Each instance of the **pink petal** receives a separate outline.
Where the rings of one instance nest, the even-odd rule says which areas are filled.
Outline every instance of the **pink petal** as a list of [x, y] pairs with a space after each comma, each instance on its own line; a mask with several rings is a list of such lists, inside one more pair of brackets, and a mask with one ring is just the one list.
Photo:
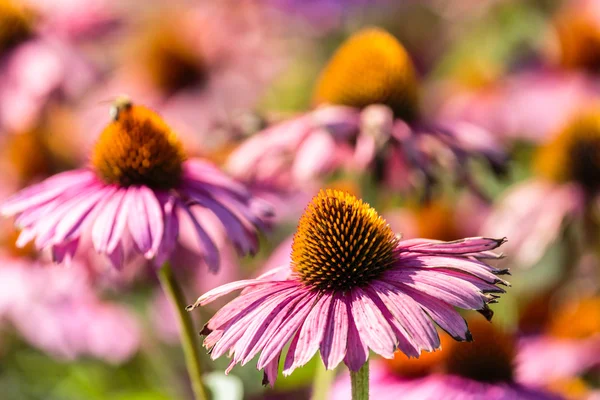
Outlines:
[[322, 341], [320, 347], [321, 356], [326, 369], [334, 369], [344, 358], [346, 351], [346, 346], [348, 338], [349, 325], [347, 307], [345, 303], [338, 295], [334, 295], [331, 304], [331, 308], [327, 316], [326, 323], [327, 323]]
[[420, 307], [418, 303], [405, 293], [401, 292], [398, 288], [384, 282], [379, 281], [372, 283], [372, 290], [376, 296], [380, 299], [393, 316], [404, 328], [419, 350], [432, 351], [440, 346], [439, 336], [431, 320]]
[[[120, 239], [124, 226], [124, 221], [120, 218], [117, 222], [117, 218], [123, 199], [128, 191], [121, 189], [112, 195], [98, 214], [94, 222], [92, 229], [92, 241], [97, 252], [102, 253], [112, 253]], [[111, 249], [109, 251], [109, 243], [114, 244]]]
[[194, 227], [197, 235], [204, 259], [210, 271], [214, 272], [218, 271], [220, 260], [219, 251], [213, 241], [200, 224], [189, 208], [183, 204], [181, 207], [188, 216]]
[[332, 296], [328, 295], [323, 295], [316, 303], [304, 322], [300, 331], [296, 350], [295, 351], [289, 350], [284, 365], [284, 375], [288, 375], [292, 373], [294, 369], [307, 363], [314, 355], [319, 348], [324, 335], [329, 317], [329, 313]]
[[294, 310], [291, 310], [289, 315], [281, 324], [276, 332], [271, 336], [262, 351], [257, 364], [257, 369], [262, 369], [270, 362], [281, 353], [282, 349], [306, 318], [312, 307], [317, 294], [313, 292], [309, 292], [307, 296], [302, 300]]
[[361, 288], [354, 288], [351, 292], [351, 313], [356, 325], [359, 335], [365, 342], [370, 349], [386, 358], [393, 358], [393, 354], [396, 346], [395, 334], [377, 306], [369, 296]]
[[[351, 371], [358, 371], [364, 364], [367, 360], [369, 355], [368, 347], [361, 337], [356, 326], [354, 318], [348, 318], [348, 328], [347, 335], [346, 352], [344, 360], [345, 363]], [[347, 312], [350, 317], [352, 314], [350, 309], [351, 307], [350, 303], [346, 301]]]

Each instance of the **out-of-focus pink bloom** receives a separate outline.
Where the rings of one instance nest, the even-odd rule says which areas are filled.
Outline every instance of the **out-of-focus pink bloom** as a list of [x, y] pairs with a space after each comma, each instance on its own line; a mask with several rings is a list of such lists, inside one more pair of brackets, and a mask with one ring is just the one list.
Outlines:
[[467, 121], [483, 127], [503, 138], [510, 140], [522, 140], [540, 143], [546, 142], [579, 110], [600, 94], [600, 83], [583, 74], [547, 70], [549, 71], [529, 71], [509, 77], [488, 87], [475, 90], [469, 90], [453, 87], [449, 89], [450, 99], [441, 107], [440, 114], [447, 118], [456, 118]]
[[567, 381], [580, 377], [590, 371], [600, 368], [600, 298], [596, 296], [573, 300], [553, 308], [548, 320], [540, 333], [526, 336], [521, 340], [517, 365], [517, 371], [523, 382], [534, 386], [543, 387], [551, 386], [556, 382]]
[[[472, 329], [474, 341], [469, 343], [458, 343], [442, 338], [443, 350], [430, 354], [424, 354], [419, 360], [409, 359], [399, 353], [393, 360], [374, 363], [370, 375], [370, 397], [384, 400], [400, 398], [414, 400], [458, 399], [463, 400], [560, 400], [562, 397], [526, 385], [514, 371], [513, 366], [515, 354], [514, 337], [503, 333], [484, 321], [469, 319], [469, 325]], [[350, 377], [345, 375], [334, 384], [330, 399], [335, 400], [347, 399], [350, 395]]]
[[[431, 186], [438, 180], [440, 169], [470, 187], [476, 188], [467, 165], [469, 160], [479, 158], [487, 160], [496, 171], [503, 170], [505, 159], [504, 151], [489, 132], [470, 123], [454, 120], [433, 121], [420, 115], [418, 104], [418, 85], [409, 56], [399, 42], [391, 35], [381, 29], [367, 29], [354, 34], [339, 49], [323, 72], [315, 93], [315, 102], [322, 106], [290, 120], [272, 126], [254, 135], [233, 152], [228, 162], [228, 168], [239, 178], [249, 182], [265, 182], [286, 187], [293, 185], [301, 187], [326, 178], [339, 169], [361, 174], [366, 169], [378, 181], [383, 181], [388, 187], [401, 190], [422, 187], [428, 196]], [[361, 65], [372, 57], [379, 57], [387, 61], [381, 65]]]
[[12, 325], [24, 339], [33, 345], [57, 357], [71, 359], [82, 356], [92, 356], [114, 363], [124, 362], [136, 352], [139, 346], [141, 330], [135, 317], [124, 307], [99, 299], [92, 288], [84, 267], [65, 268], [41, 262], [33, 262], [25, 258], [17, 258], [1, 255], [0, 281], [2, 286], [0, 293], [0, 316]]
[[[214, 360], [227, 352], [233, 358], [227, 372], [237, 363], [244, 365], [260, 353], [257, 368], [265, 371], [265, 381], [274, 384], [284, 346], [292, 340], [284, 362], [284, 375], [290, 374], [297, 368], [307, 363], [319, 349], [326, 368], [333, 369], [342, 361], [353, 371], [358, 371], [368, 358], [369, 350], [391, 359], [397, 348], [409, 356], [418, 356], [422, 350], [432, 351], [440, 345], [434, 321], [458, 340], [471, 340], [466, 323], [453, 306], [479, 310], [490, 319], [492, 313], [488, 306], [503, 290], [495, 284], [508, 284], [497, 276], [504, 272], [478, 260], [497, 257], [492, 251], [505, 241], [485, 238], [469, 238], [451, 242], [444, 242], [422, 239], [400, 241], [371, 207], [347, 193], [329, 190], [320, 192], [308, 206], [300, 221], [292, 248], [292, 261], [257, 278], [233, 282], [214, 289], [200, 297], [190, 309], [207, 304], [233, 291], [243, 289], [242, 294], [217, 312], [201, 332], [207, 335], [204, 342]], [[336, 259], [334, 264], [322, 261]]]
[[99, 34], [105, 33], [112, 28], [116, 27], [119, 22], [120, 18], [114, 4], [106, 0], [58, 0], [50, 2], [42, 0], [22, 0], [40, 15], [39, 30], [43, 33], [50, 33], [75, 42], [90, 38], [97, 38]]
[[481, 229], [481, 233], [491, 235], [497, 232], [506, 232], [513, 240], [507, 244], [507, 250], [515, 264], [525, 267], [535, 265], [547, 251], [550, 245], [560, 238], [565, 220], [581, 218], [585, 208], [586, 198], [580, 187], [575, 184], [559, 184], [541, 179], [533, 179], [510, 188], [498, 201], [497, 205]]
[[[475, 400], [559, 400], [563, 397], [516, 384], [499, 383], [495, 384], [478, 382], [457, 376], [436, 374], [416, 379], [403, 379], [396, 376], [383, 366], [378, 363], [373, 365], [370, 374], [370, 397], [382, 400], [392, 400], [400, 398], [411, 400], [436, 400], [440, 399]], [[351, 397], [349, 376], [345, 376], [333, 386], [331, 400], [343, 400]]]
[[600, 365], [600, 334], [593, 337], [580, 340], [572, 339], [558, 338], [546, 335], [542, 335], [524, 338], [521, 342], [517, 363], [517, 372], [524, 383], [534, 386], [546, 386], [557, 380], [573, 378]]
[[147, 21], [139, 21], [139, 31], [131, 32], [131, 37], [122, 43], [122, 55], [117, 61], [110, 79], [83, 100], [78, 119], [85, 128], [75, 132], [76, 138], [64, 138], [70, 141], [79, 140], [85, 146], [90, 145], [89, 127], [101, 129], [105, 111], [97, 104], [125, 94], [156, 110], [173, 124], [187, 148], [195, 155], [206, 154], [223, 145], [229, 140], [245, 133], [239, 131], [239, 120], [244, 113], [251, 113], [269, 85], [283, 68], [285, 58], [278, 27], [258, 2], [251, 1], [227, 2], [203, 2], [193, 6], [185, 5], [185, 12], [177, 12], [177, 8], [152, 10]]
[[0, 130], [18, 133], [32, 128], [37, 124], [38, 118], [51, 96], [70, 96], [81, 95], [83, 88], [88, 87], [95, 78], [95, 73], [91, 65], [73, 48], [54, 38], [46, 37], [41, 37], [25, 42], [0, 59], [0, 126]]
[[155, 261], [159, 265], [169, 259], [178, 241], [181, 220], [186, 219], [192, 223], [206, 263], [212, 271], [217, 270], [219, 265], [219, 251], [207, 231], [210, 227], [195, 217], [193, 210], [198, 207], [210, 210], [224, 227], [229, 239], [241, 254], [257, 251], [257, 228], [265, 228], [270, 207], [250, 194], [244, 186], [232, 180], [211, 164], [201, 159], [186, 159], [182, 148], [175, 135], [161, 118], [150, 109], [127, 102], [112, 107], [113, 119], [103, 132], [93, 153], [92, 167], [60, 173], [24, 190], [2, 203], [0, 210], [4, 215], [17, 215], [16, 224], [22, 229], [17, 245], [23, 245], [34, 239], [37, 249], [51, 248], [54, 260], [59, 262], [71, 258], [82, 242], [89, 244], [90, 239], [96, 252], [107, 256], [114, 266], [122, 266], [126, 254], [133, 252]]
[[[103, 0], [89, 0], [83, 1], [63, 0], [56, 2], [41, 2], [34, 0], [16, 4], [3, 3], [0, 13], [7, 30], [8, 40], [12, 41], [8, 47], [5, 42], [0, 44], [0, 131], [19, 132], [33, 128], [51, 98], [70, 98], [81, 95], [98, 77], [98, 70], [75, 44], [84, 34], [90, 34], [116, 19]], [[23, 31], [13, 40], [10, 36], [16, 25]]]

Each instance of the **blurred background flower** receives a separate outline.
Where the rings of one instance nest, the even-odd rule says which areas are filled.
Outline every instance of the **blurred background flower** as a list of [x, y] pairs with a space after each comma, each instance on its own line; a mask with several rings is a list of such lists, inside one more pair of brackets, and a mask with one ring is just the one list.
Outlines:
[[[454, 346], [442, 341], [442, 349], [416, 360], [373, 361], [372, 395], [384, 398], [398, 388], [417, 399], [452, 390], [457, 399], [524, 398], [600, 399], [599, 297], [600, 293], [600, 113], [600, 3], [596, 0], [428, 0], [422, 1], [300, 0], [152, 0], [148, 2], [95, 0], [0, 0], [0, 202], [59, 173], [94, 166], [94, 151], [109, 120], [108, 106], [124, 94], [162, 116], [179, 138], [189, 161], [200, 158], [220, 169], [221, 182], [240, 179], [254, 197], [271, 202], [277, 214], [268, 219], [270, 231], [254, 238], [253, 227], [237, 213], [222, 224], [214, 214], [219, 205], [185, 206], [192, 214], [179, 217], [179, 236], [169, 250], [174, 272], [187, 300], [232, 281], [251, 279], [290, 263], [291, 238], [306, 205], [321, 187], [344, 190], [370, 203], [404, 239], [454, 240], [472, 236], [508, 237], [501, 260], [489, 260], [498, 271], [510, 270], [512, 285], [499, 304], [489, 305], [495, 314], [493, 325], [481, 327], [483, 339]], [[50, 252], [27, 245], [18, 249], [13, 217], [0, 219], [0, 394], [8, 400], [192, 399], [192, 390], [177, 343], [179, 327], [150, 262], [134, 250], [117, 270], [91, 246], [81, 246], [71, 266], [53, 265]], [[201, 355], [207, 383], [217, 399], [309, 399], [315, 378], [323, 399], [347, 394], [345, 366], [325, 376], [318, 356], [286, 378], [280, 370], [274, 387], [262, 387], [255, 359], [224, 377], [228, 362]], [[192, 314], [198, 330], [233, 296], [226, 296]], [[219, 255], [220, 273], [207, 274], [206, 245]], [[59, 193], [64, 211], [69, 207], [70, 187]], [[196, 164], [195, 178], [210, 179], [206, 169]], [[56, 236], [51, 219], [45, 221], [47, 236]], [[208, 235], [199, 243], [195, 220]], [[257, 254], [240, 258], [237, 250], [252, 250]], [[238, 190], [226, 201], [241, 202]], [[473, 375], [495, 372], [494, 378]], [[335, 380], [334, 391], [325, 390]]]

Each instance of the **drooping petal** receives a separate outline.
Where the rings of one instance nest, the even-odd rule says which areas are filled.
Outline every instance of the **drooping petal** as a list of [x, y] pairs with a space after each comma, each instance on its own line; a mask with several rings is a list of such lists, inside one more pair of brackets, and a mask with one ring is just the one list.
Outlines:
[[[288, 375], [292, 373], [294, 369], [307, 363], [314, 355], [319, 348], [325, 332], [329, 316], [330, 306], [332, 299], [332, 295], [323, 295], [316, 303], [303, 324], [299, 332], [299, 336], [297, 346], [293, 353], [290, 349], [286, 358], [284, 366], [284, 374]], [[293, 354], [292, 358], [289, 354]]]
[[334, 369], [344, 359], [346, 352], [346, 346], [348, 339], [349, 324], [347, 307], [342, 298], [338, 295], [334, 295], [331, 304], [326, 323], [327, 323], [322, 341], [320, 347], [321, 356], [325, 365], [326, 369]]
[[423, 311], [419, 305], [408, 295], [402, 292], [396, 287], [385, 282], [377, 281], [372, 284], [372, 290], [379, 299], [383, 302], [385, 306], [406, 330], [409, 335], [420, 350], [432, 351], [438, 348], [440, 344], [439, 337], [435, 328], [429, 317]]
[[220, 264], [220, 257], [218, 249], [211, 238], [207, 233], [189, 208], [183, 204], [180, 208], [187, 214], [195, 229], [204, 260], [211, 272], [217, 272]]
[[395, 349], [395, 336], [392, 329], [383, 316], [381, 312], [370, 297], [361, 288], [353, 288], [351, 291], [351, 313], [359, 334], [370, 349], [386, 358], [393, 358], [393, 354]]
[[358, 371], [364, 364], [368, 358], [369, 353], [367, 344], [363, 340], [357, 329], [356, 324], [351, 311], [351, 305], [349, 300], [343, 299], [347, 308], [348, 320], [348, 325], [346, 349], [344, 360], [345, 363], [351, 371]]

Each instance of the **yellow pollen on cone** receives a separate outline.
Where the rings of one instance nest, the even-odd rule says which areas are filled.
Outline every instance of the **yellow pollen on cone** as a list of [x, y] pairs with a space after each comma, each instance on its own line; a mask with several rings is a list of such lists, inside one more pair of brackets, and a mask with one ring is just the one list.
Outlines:
[[314, 98], [315, 104], [334, 104], [361, 108], [374, 104], [384, 104], [390, 107], [396, 116], [410, 120], [415, 118], [418, 113], [418, 83], [412, 60], [400, 42], [393, 36], [384, 30], [377, 28], [369, 28], [357, 32], [344, 42], [338, 49], [322, 72], [316, 87]]
[[114, 104], [111, 113], [113, 120], [106, 126], [94, 148], [91, 161], [97, 173], [106, 183], [127, 186], [136, 184], [143, 185], [158, 189], [167, 189], [176, 186], [179, 182], [182, 172], [182, 166], [185, 156], [182, 145], [173, 131], [157, 113], [143, 106], [121, 100]]
[[366, 284], [391, 266], [395, 261], [394, 250], [399, 240], [384, 219], [379, 216], [375, 210], [366, 203], [347, 193], [330, 189], [322, 190], [311, 201], [299, 221], [298, 228], [293, 240], [291, 259], [294, 270], [305, 284], [323, 290], [345, 290]]

